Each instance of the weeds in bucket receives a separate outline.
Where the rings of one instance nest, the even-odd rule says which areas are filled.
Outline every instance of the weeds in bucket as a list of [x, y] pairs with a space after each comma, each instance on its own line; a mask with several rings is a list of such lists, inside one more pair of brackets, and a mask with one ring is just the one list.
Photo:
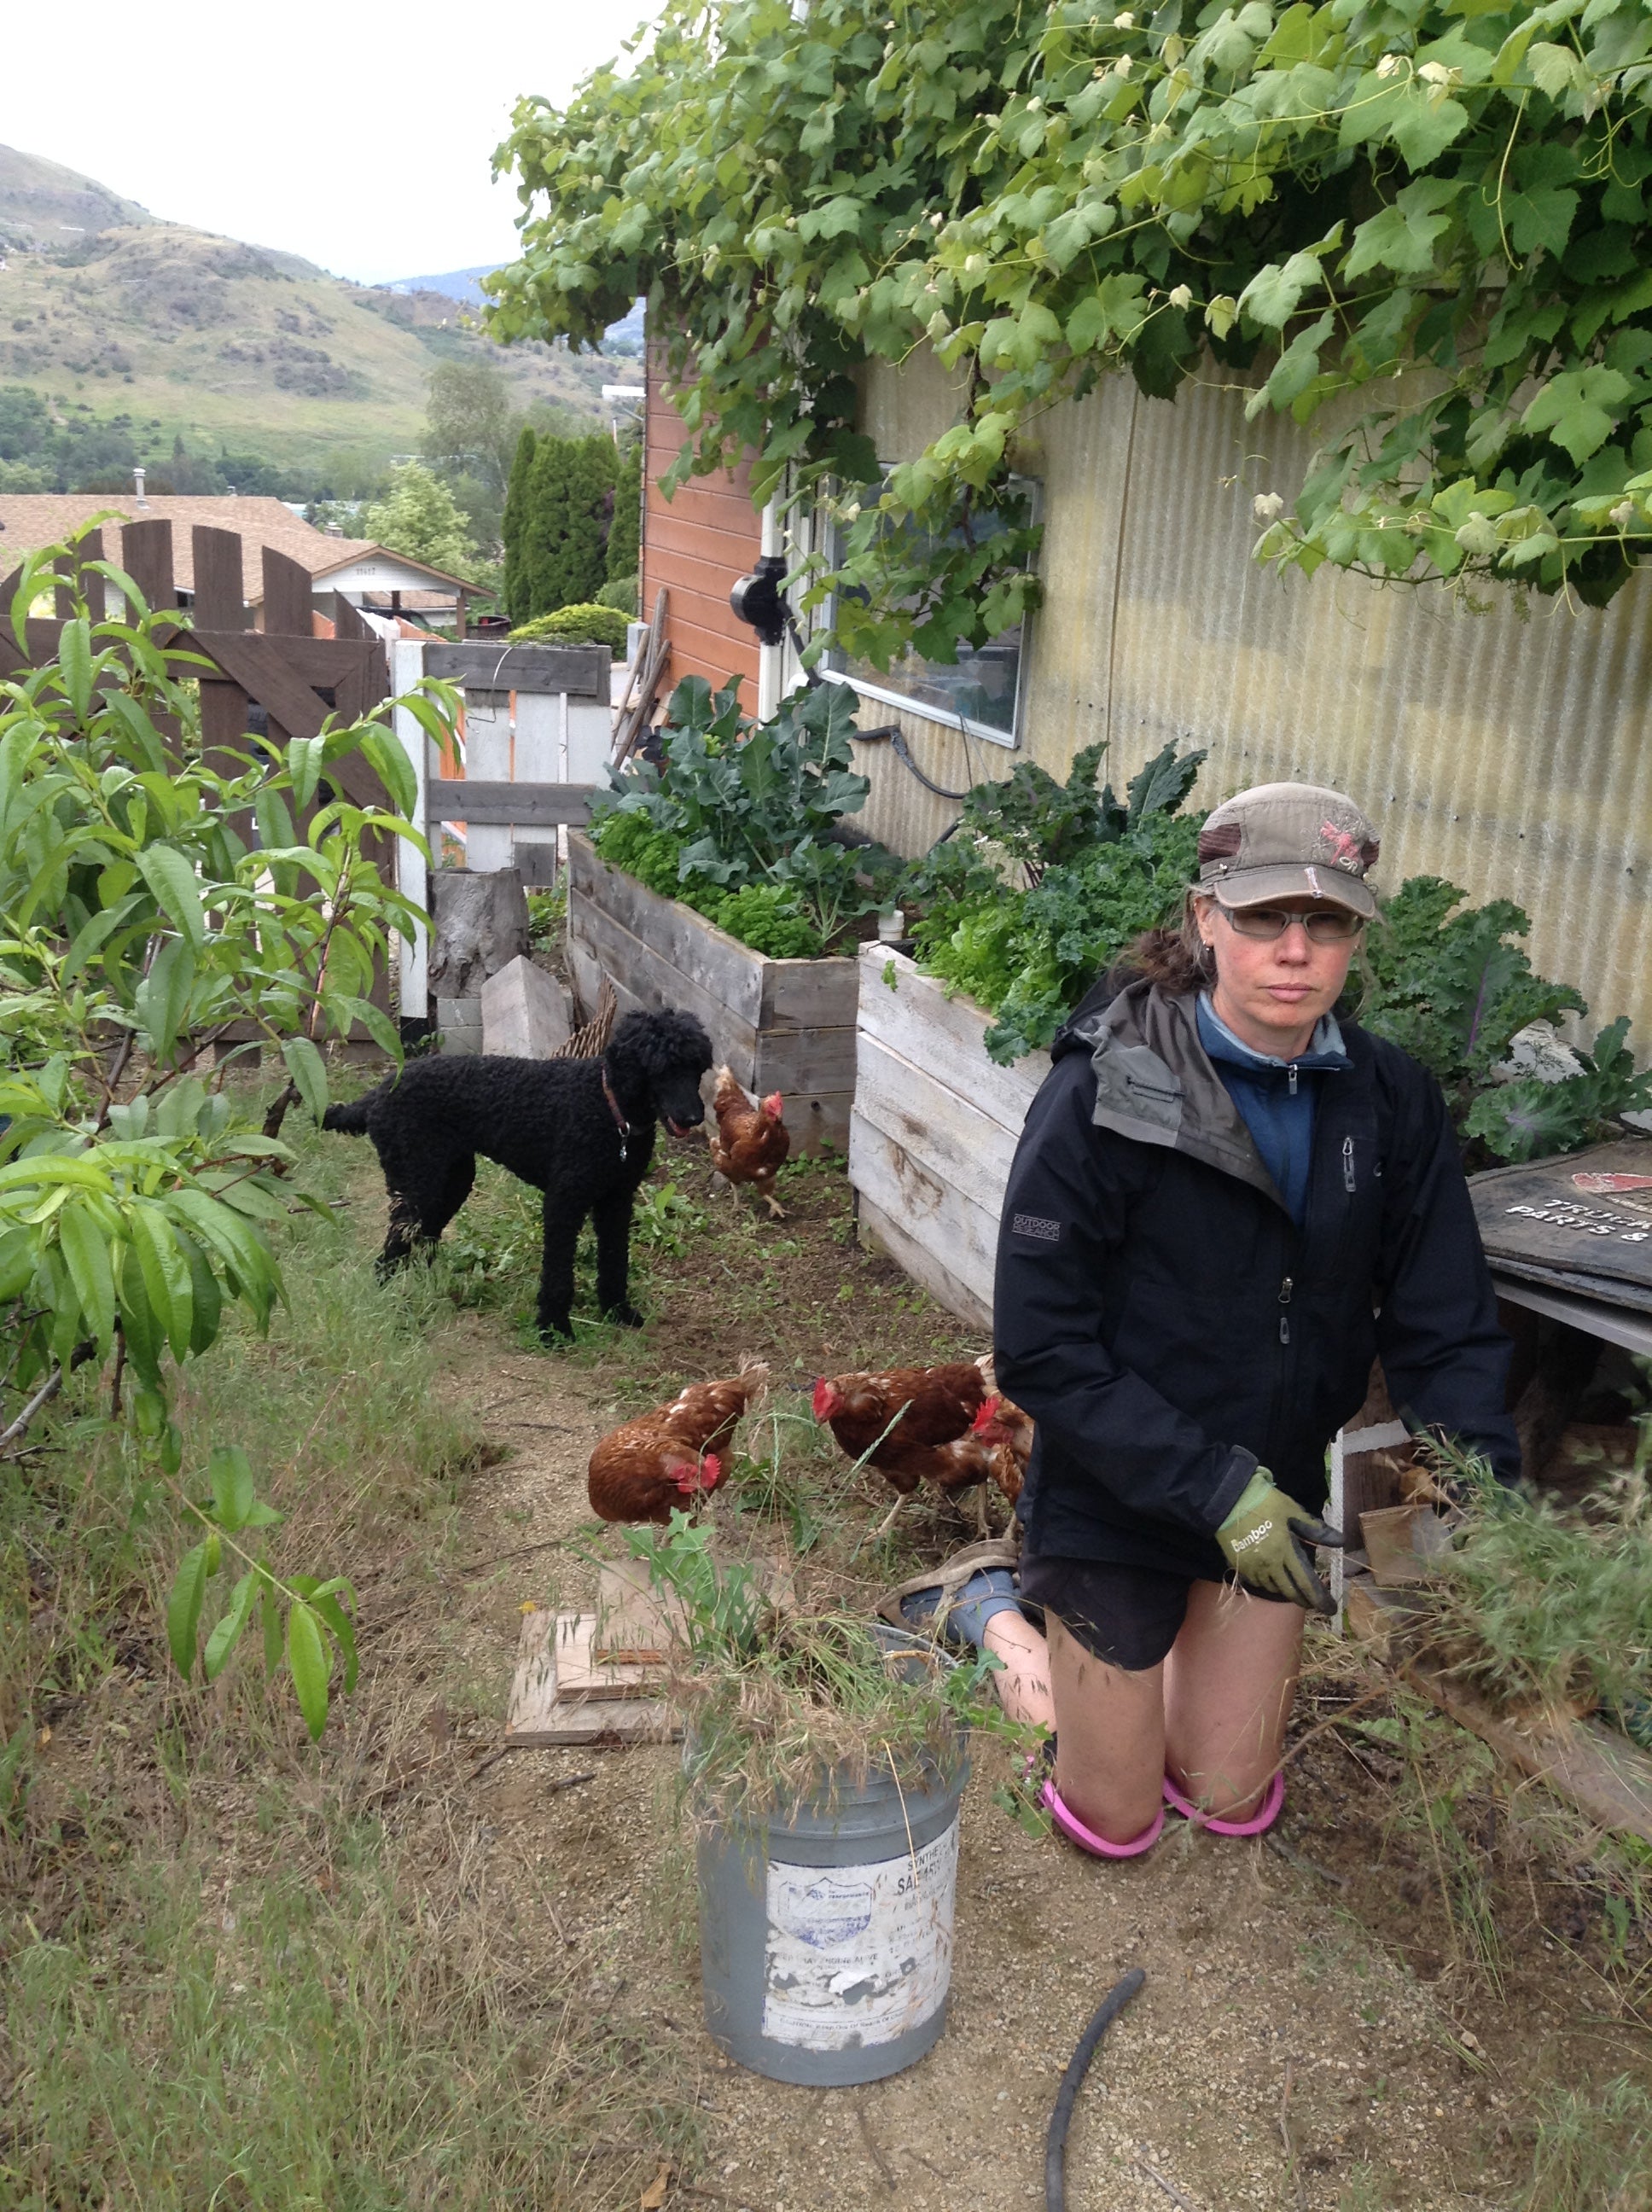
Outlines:
[[682, 1608], [683, 1650], [671, 1686], [686, 1726], [683, 1790], [688, 1814], [696, 1825], [793, 1813], [806, 1802], [830, 1804], [840, 1786], [859, 1787], [876, 1771], [889, 1771], [901, 1786], [928, 1789], [957, 1773], [969, 1727], [1002, 1725], [987, 1685], [997, 1662], [982, 1654], [972, 1663], [958, 1663], [915, 1638], [892, 1650], [890, 1635], [847, 1612], [797, 1614], [769, 1597], [751, 1565], [716, 1560], [711, 1530], [676, 1511], [665, 1529], [626, 1529], [627, 1547]]

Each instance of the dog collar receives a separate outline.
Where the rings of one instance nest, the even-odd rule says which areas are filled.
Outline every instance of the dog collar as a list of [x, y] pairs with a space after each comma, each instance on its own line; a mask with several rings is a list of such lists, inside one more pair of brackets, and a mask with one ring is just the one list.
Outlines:
[[606, 1068], [604, 1064], [600, 1070], [603, 1092], [619, 1134], [620, 1143], [620, 1158], [623, 1164], [627, 1160], [630, 1126], [624, 1115], [610, 1084]]

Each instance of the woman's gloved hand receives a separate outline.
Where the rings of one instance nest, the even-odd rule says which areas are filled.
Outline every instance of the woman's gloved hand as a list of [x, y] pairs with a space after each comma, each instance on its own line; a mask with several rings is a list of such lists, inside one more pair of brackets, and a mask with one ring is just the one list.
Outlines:
[[1282, 1599], [1328, 1616], [1335, 1611], [1331, 1594], [1315, 1571], [1308, 1545], [1345, 1547], [1346, 1536], [1312, 1515], [1274, 1484], [1267, 1470], [1258, 1466], [1233, 1510], [1216, 1531], [1216, 1540], [1241, 1584], [1254, 1591]]

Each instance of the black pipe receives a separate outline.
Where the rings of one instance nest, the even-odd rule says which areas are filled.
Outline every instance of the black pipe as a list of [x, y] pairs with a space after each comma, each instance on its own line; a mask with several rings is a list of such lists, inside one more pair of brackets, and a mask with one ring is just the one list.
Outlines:
[[1110, 1990], [1082, 2034], [1066, 2069], [1054, 2104], [1047, 2139], [1045, 2177], [1046, 2212], [1066, 2212], [1065, 2160], [1066, 2139], [1078, 2093], [1107, 2028], [1145, 1984], [1145, 1976], [1142, 1969], [1132, 1969]]

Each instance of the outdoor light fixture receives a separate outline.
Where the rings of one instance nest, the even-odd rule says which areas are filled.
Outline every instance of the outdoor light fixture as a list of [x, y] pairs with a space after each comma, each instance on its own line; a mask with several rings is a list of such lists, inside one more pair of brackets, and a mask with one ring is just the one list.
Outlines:
[[783, 556], [766, 555], [760, 556], [753, 570], [735, 581], [730, 594], [730, 606], [737, 618], [754, 628], [762, 644], [773, 647], [784, 642], [793, 614], [780, 586], [787, 564]]

